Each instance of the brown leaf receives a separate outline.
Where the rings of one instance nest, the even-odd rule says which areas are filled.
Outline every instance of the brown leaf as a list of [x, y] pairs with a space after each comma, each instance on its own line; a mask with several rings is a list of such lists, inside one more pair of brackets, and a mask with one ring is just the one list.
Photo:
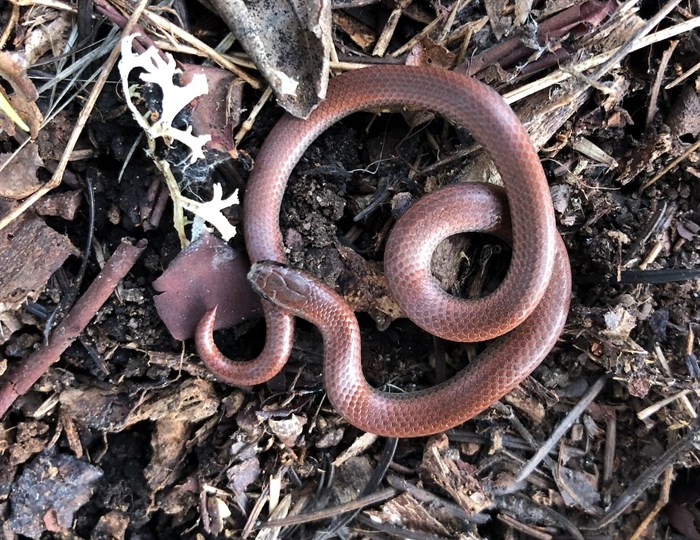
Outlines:
[[227, 469], [226, 474], [228, 480], [227, 487], [233, 492], [236, 497], [244, 495], [249, 485], [257, 481], [261, 471], [258, 457], [251, 457], [241, 462], [234, 465]]
[[508, 4], [507, 0], [485, 0], [484, 4], [491, 24], [491, 27], [496, 39], [500, 40], [506, 32], [512, 28], [513, 24], [513, 18], [500, 15], [505, 12]]
[[443, 46], [439, 45], [429, 38], [425, 38], [419, 44], [412, 48], [407, 57], [406, 62], [407, 65], [428, 65], [443, 68], [448, 70], [453, 67], [457, 57], [456, 54], [450, 51]]
[[43, 116], [35, 101], [31, 100], [20, 94], [16, 94], [9, 99], [9, 101], [16, 112], [26, 123], [30, 130], [30, 135], [32, 139], [36, 139], [38, 136], [40, 127], [43, 120]]
[[23, 54], [19, 52], [0, 51], [0, 75], [8, 81], [16, 92], [23, 95], [28, 99], [33, 101], [38, 99], [38, 93], [35, 86], [27, 75], [27, 71], [29, 64]]
[[8, 153], [0, 154], [0, 169], [2, 172], [2, 180], [0, 183], [0, 197], [6, 197], [10, 199], [19, 200], [23, 199], [32, 194], [40, 188], [42, 184], [37, 178], [37, 170], [45, 165], [38, 153], [38, 147], [35, 143], [31, 142], [21, 148], [16, 154]]
[[238, 125], [240, 118], [242, 93], [244, 81], [235, 77], [231, 72], [215, 67], [190, 64], [182, 65], [183, 73], [180, 77], [180, 84], [184, 86], [190, 83], [194, 74], [201, 73], [206, 77], [209, 90], [208, 94], [194, 101], [191, 112], [191, 124], [195, 135], [211, 135], [211, 139], [205, 146], [227, 154], [234, 152], [233, 128]]
[[38, 135], [38, 129], [43, 117], [35, 102], [38, 98], [38, 91], [27, 74], [29, 63], [25, 55], [19, 52], [0, 51], [0, 77], [5, 78], [15, 91], [15, 95], [10, 99], [11, 104], [15, 110], [30, 128], [32, 139]]
[[212, 235], [206, 233], [186, 248], [174, 259], [168, 268], [153, 284], [154, 289], [161, 294], [155, 297], [156, 309], [174, 339], [182, 340], [192, 337], [198, 321], [205, 312], [218, 305], [215, 329], [227, 328], [243, 321], [258, 318], [261, 312], [260, 300], [247, 283], [247, 272], [250, 264], [243, 252], [234, 249]]

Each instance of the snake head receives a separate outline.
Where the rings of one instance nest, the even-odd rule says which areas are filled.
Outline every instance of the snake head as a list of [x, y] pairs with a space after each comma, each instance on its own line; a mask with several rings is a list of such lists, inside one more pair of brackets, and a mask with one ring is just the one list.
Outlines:
[[254, 291], [264, 298], [281, 307], [297, 314], [306, 306], [309, 295], [310, 277], [304, 273], [277, 262], [269, 261], [263, 261], [253, 264], [248, 274], [248, 279]]

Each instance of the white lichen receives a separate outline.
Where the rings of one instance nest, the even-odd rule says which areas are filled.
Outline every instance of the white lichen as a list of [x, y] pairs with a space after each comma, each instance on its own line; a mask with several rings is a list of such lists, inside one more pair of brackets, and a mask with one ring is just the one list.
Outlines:
[[[191, 125], [184, 130], [175, 128], [172, 124], [177, 114], [196, 98], [208, 93], [208, 86], [206, 78], [203, 74], [195, 74], [190, 83], [183, 86], [175, 85], [174, 77], [182, 73], [171, 54], [166, 53], [167, 61], [163, 60], [155, 48], [151, 47], [141, 54], [137, 54], [132, 47], [132, 42], [138, 34], [133, 34], [122, 39], [121, 59], [118, 66], [122, 85], [127, 104], [135, 119], [151, 139], [163, 138], [167, 142], [174, 140], [181, 142], [191, 149], [190, 164], [204, 158], [203, 146], [212, 139], [210, 135], [193, 136]], [[158, 85], [162, 90], [162, 111], [157, 120], [151, 125], [147, 120], [148, 116], [141, 114], [132, 100], [137, 91], [135, 87], [130, 87], [128, 81], [129, 74], [136, 69], [142, 69], [139, 78], [144, 82]]]
[[[224, 199], [222, 186], [218, 183], [213, 185], [213, 197], [211, 201], [205, 202], [200, 202], [182, 197], [182, 204], [185, 209], [191, 212], [196, 216], [195, 220], [199, 218], [207, 222], [218, 230], [224, 240], [227, 241], [236, 235], [236, 229], [223, 214], [222, 210], [231, 206], [239, 203], [238, 190], [236, 190], [228, 197]], [[193, 230], [193, 240], [195, 239], [197, 231]], [[201, 230], [197, 234], [201, 234]]]
[[[133, 51], [132, 43], [137, 34], [133, 34], [122, 39], [122, 57], [119, 63], [119, 70], [123, 89], [127, 104], [135, 119], [146, 134], [151, 155], [156, 165], [162, 173], [174, 204], [174, 224], [182, 246], [189, 244], [185, 232], [186, 221], [184, 215], [184, 209], [195, 215], [192, 231], [193, 240], [202, 232], [204, 221], [217, 229], [224, 240], [228, 241], [236, 234], [236, 230], [222, 213], [223, 209], [239, 203], [237, 190], [224, 200], [222, 187], [218, 184], [213, 185], [214, 191], [212, 201], [202, 202], [191, 199], [182, 194], [168, 162], [155, 157], [155, 140], [162, 137], [168, 144], [173, 140], [181, 142], [191, 149], [190, 164], [204, 158], [203, 147], [211, 139], [210, 135], [193, 136], [191, 125], [184, 130], [174, 128], [172, 124], [177, 114], [196, 98], [208, 93], [208, 84], [204, 74], [195, 74], [190, 83], [184, 86], [177, 86], [173, 79], [180, 73], [171, 54], [166, 54], [167, 61], [163, 60], [157, 50], [153, 46], [142, 54], [137, 54]], [[135, 69], [144, 70], [138, 75], [142, 82], [159, 85], [163, 91], [162, 112], [153, 124], [148, 123], [149, 114], [141, 114], [131, 98], [138, 96], [138, 87], [128, 85], [128, 75]]]

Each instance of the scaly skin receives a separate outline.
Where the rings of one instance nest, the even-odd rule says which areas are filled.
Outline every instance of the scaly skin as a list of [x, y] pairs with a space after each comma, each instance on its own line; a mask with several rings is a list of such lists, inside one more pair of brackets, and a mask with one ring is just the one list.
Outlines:
[[[456, 425], [489, 406], [518, 383], [543, 359], [558, 337], [568, 310], [570, 275], [566, 253], [556, 231], [549, 191], [539, 159], [517, 117], [495, 91], [465, 76], [429, 67], [379, 66], [342, 74], [330, 83], [326, 100], [304, 121], [285, 115], [273, 129], [260, 152], [244, 198], [244, 233], [250, 260], [286, 262], [279, 223], [280, 206], [290, 173], [310, 144], [329, 126], [353, 112], [387, 106], [435, 110], [469, 132], [489, 152], [503, 180], [510, 209], [513, 251], [509, 271], [500, 287], [492, 294], [475, 302], [453, 299], [438, 289], [428, 271], [432, 244], [449, 230], [457, 230], [456, 219], [461, 213], [478, 214], [482, 209], [463, 210], [445, 206], [457, 197], [444, 197], [443, 206], [431, 207], [426, 196], [406, 213], [388, 242], [385, 267], [391, 290], [400, 306], [419, 326], [446, 339], [473, 341], [495, 337], [516, 328], [508, 337], [488, 349], [474, 364], [444, 385], [419, 393], [388, 397], [367, 386], [353, 356], [351, 367], [338, 367], [329, 344], [335, 343], [323, 321], [318, 322], [326, 340], [325, 382], [330, 398], [341, 414], [358, 427], [381, 434], [406, 437], [434, 433]], [[289, 356], [293, 335], [293, 316], [271, 303], [265, 303], [267, 339], [262, 355], [250, 362], [236, 362], [225, 357], [216, 349], [211, 334], [215, 313], [205, 314], [198, 327], [195, 343], [204, 362], [218, 377], [232, 384], [244, 386], [262, 383], [280, 371]], [[343, 330], [353, 341], [340, 346], [359, 351], [359, 334], [342, 324]], [[317, 322], [315, 313], [294, 311], [296, 315]], [[429, 403], [434, 419], [420, 412]], [[434, 232], [431, 240], [419, 235], [426, 230]]]

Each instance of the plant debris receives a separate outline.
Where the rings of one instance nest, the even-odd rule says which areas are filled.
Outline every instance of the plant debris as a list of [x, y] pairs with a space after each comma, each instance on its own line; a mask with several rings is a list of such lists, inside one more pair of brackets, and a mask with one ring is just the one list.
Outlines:
[[325, 95], [329, 73], [328, 59], [331, 47], [330, 0], [310, 0], [306, 2], [245, 2], [241, 0], [209, 0], [232, 31], [275, 93], [279, 104], [292, 114], [303, 118], [307, 117]]
[[70, 455], [58, 454], [40, 454], [27, 464], [10, 493], [11, 512], [5, 527], [10, 531], [38, 540], [45, 530], [56, 533], [62, 533], [72, 526], [76, 513], [94, 494], [97, 483], [104, 473], [100, 469]]
[[183, 340], [193, 337], [195, 329], [202, 315], [212, 308], [217, 307], [217, 316], [215, 328], [228, 328], [244, 321], [259, 318], [263, 314], [260, 299], [247, 284], [247, 272], [250, 264], [245, 254], [232, 248], [209, 233], [205, 233], [177, 256], [166, 270], [153, 284], [155, 291], [159, 293], [154, 299], [157, 311], [174, 339]]

